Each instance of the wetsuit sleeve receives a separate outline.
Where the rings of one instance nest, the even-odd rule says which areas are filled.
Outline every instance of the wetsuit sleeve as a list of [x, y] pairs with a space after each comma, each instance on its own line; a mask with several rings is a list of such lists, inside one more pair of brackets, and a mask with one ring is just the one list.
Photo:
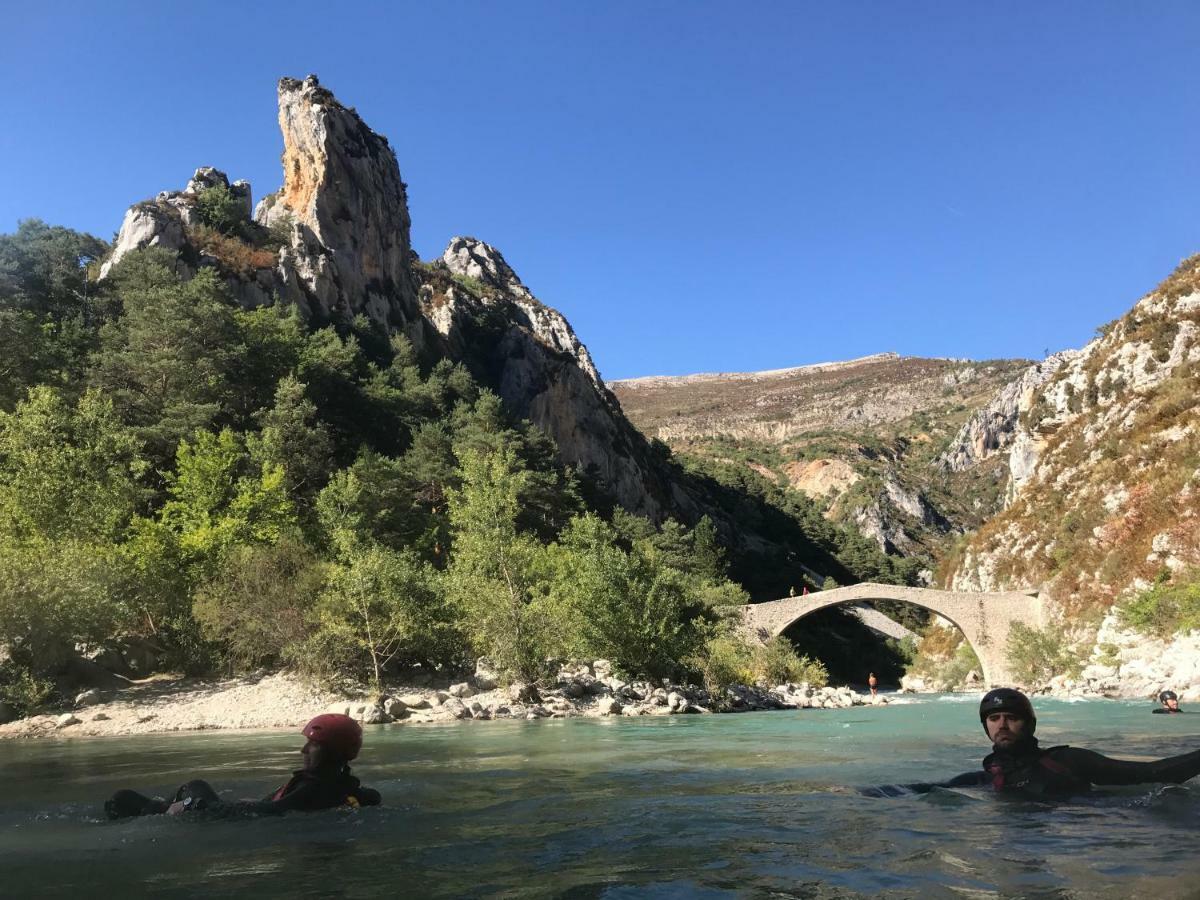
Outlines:
[[913, 783], [897, 785], [882, 785], [860, 790], [861, 795], [872, 797], [895, 797], [914, 793], [921, 794], [928, 793], [938, 788], [981, 786], [989, 783], [987, 773], [983, 771], [974, 771], [961, 774], [945, 782], [933, 783]]
[[1112, 759], [1096, 752], [1080, 748], [1068, 747], [1054, 753], [1051, 758], [1069, 769], [1074, 774], [1098, 785], [1126, 785], [1146, 783], [1183, 783], [1200, 773], [1200, 750], [1155, 761], [1143, 762]]

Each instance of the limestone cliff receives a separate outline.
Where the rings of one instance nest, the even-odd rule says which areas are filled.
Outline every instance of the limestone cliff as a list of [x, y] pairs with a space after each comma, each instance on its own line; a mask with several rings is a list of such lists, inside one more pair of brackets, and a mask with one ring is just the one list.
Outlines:
[[562, 459], [578, 466], [630, 511], [658, 519], [668, 512], [689, 521], [699, 516], [699, 504], [656, 464], [644, 439], [628, 424], [617, 402], [603, 382], [587, 350], [563, 316], [534, 297], [495, 247], [470, 237], [454, 237], [438, 261], [417, 267], [421, 309], [440, 337], [445, 355], [465, 361], [480, 379], [494, 388], [514, 414], [532, 420], [556, 439]]
[[[949, 582], [958, 590], [994, 590], [1038, 584], [1067, 610], [1102, 612], [1120, 597], [1200, 563], [1200, 437], [1195, 416], [1200, 384], [1200, 259], [1194, 257], [1078, 353], [1062, 354], [1049, 378], [1027, 376], [1008, 443], [1011, 475], [1008, 507], [976, 533], [950, 567]], [[961, 449], [947, 458], [962, 461]]]
[[[659, 520], [669, 513], [689, 522], [701, 515], [701, 503], [655, 459], [646, 441], [628, 423], [581, 342], [561, 314], [538, 301], [494, 247], [472, 238], [453, 238], [440, 260], [421, 265], [412, 254], [406, 188], [390, 144], [310, 76], [302, 81], [285, 78], [278, 83], [279, 121], [284, 143], [282, 189], [262, 199], [250, 219], [250, 186], [209, 167], [199, 169], [183, 191], [168, 191], [130, 208], [102, 275], [106, 277], [128, 252], [153, 245], [175, 253], [178, 273], [188, 278], [201, 266], [219, 270], [232, 296], [247, 307], [277, 302], [298, 306], [311, 321], [343, 320], [362, 314], [392, 330], [405, 333], [428, 360], [445, 357], [464, 362], [482, 382], [496, 390], [511, 411], [534, 422], [556, 439], [563, 461], [579, 467], [624, 508]], [[238, 200], [244, 220], [222, 233], [206, 226], [200, 208], [205, 190], [226, 189]]]

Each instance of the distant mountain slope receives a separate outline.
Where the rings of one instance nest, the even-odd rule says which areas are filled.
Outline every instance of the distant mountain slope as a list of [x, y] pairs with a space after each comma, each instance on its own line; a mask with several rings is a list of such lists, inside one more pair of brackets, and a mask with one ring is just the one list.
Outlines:
[[678, 453], [741, 465], [778, 484], [826, 502], [831, 519], [853, 525], [884, 549], [933, 559], [951, 535], [975, 527], [999, 508], [1000, 491], [1007, 477], [1002, 463], [974, 466], [958, 472], [934, 464], [969, 417], [1029, 364], [1011, 360], [982, 362], [904, 357], [888, 352], [859, 359], [762, 372], [637, 378], [609, 383], [631, 421], [649, 437], [663, 441]]

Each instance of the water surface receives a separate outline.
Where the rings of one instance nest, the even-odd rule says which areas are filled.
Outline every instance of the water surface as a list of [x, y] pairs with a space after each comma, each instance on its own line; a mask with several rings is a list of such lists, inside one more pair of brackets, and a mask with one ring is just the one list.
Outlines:
[[[230, 821], [159, 817], [112, 823], [104, 821], [100, 803], [120, 786], [166, 795], [187, 778], [203, 776], [229, 797], [264, 797], [299, 764], [300, 737], [279, 733], [170, 735], [0, 744], [0, 861], [5, 895], [339, 897], [858, 897], [1189, 897], [1200, 891], [1196, 838], [1200, 824], [1200, 783], [1182, 787], [1137, 787], [1061, 804], [1016, 801], [970, 791], [883, 798], [863, 798], [854, 787], [943, 778], [977, 767], [986, 748], [972, 698], [926, 697], [881, 708], [604, 720], [555, 720], [370, 727], [356, 773], [384, 794], [385, 808]], [[1171, 755], [1200, 747], [1200, 716], [1152, 717], [1148, 703], [1038, 701], [1043, 744], [1070, 743], [1125, 756]]]

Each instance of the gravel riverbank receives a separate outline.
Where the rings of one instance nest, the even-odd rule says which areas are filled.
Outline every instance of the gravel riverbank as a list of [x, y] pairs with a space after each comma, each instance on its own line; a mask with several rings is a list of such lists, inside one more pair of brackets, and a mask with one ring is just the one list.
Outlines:
[[72, 709], [37, 715], [0, 725], [0, 739], [56, 737], [66, 738], [222, 729], [297, 728], [322, 711], [344, 712], [367, 724], [423, 724], [470, 720], [697, 714], [711, 713], [718, 706], [733, 712], [776, 709], [835, 708], [888, 702], [886, 697], [862, 695], [849, 688], [814, 688], [807, 684], [783, 684], [771, 688], [736, 686], [729, 688], [723, 703], [717, 705], [704, 689], [689, 686], [621, 680], [604, 660], [563, 667], [554, 681], [538, 685], [518, 683], [501, 688], [495, 675], [483, 666], [468, 680], [445, 684], [389, 684], [380, 698], [348, 697], [315, 687], [292, 673], [282, 672], [211, 681], [159, 675], [109, 692], [89, 691], [80, 695]]

